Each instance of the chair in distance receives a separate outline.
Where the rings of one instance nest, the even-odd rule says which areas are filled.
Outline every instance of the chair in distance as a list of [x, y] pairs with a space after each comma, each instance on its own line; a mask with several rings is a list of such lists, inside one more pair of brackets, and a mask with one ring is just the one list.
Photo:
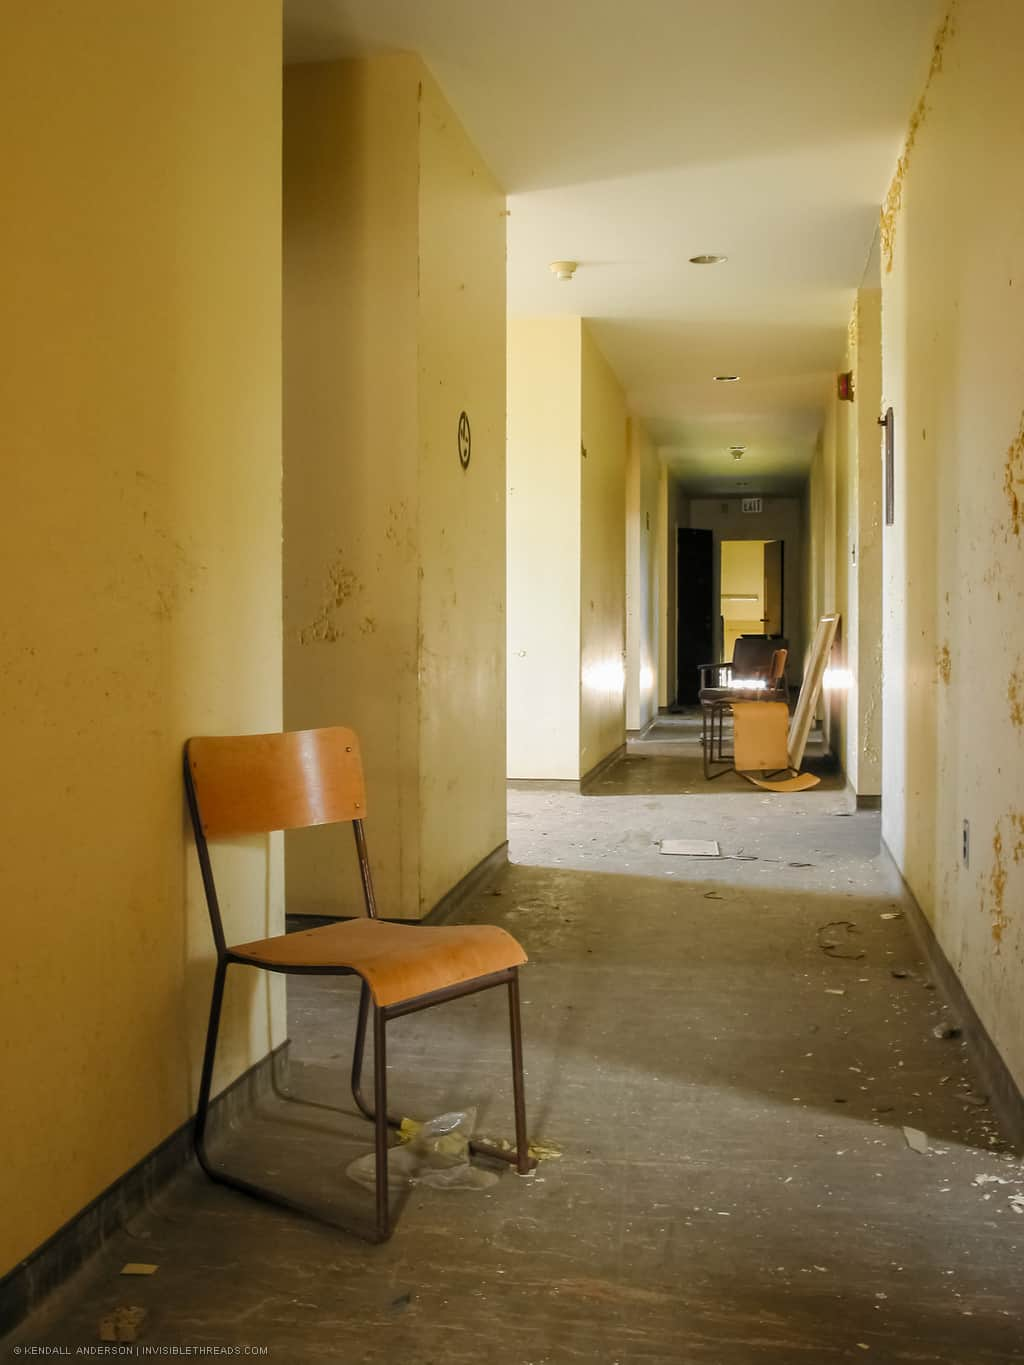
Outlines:
[[[386, 1025], [390, 1020], [499, 985], [508, 988], [516, 1146], [512, 1153], [480, 1147], [487, 1155], [510, 1161], [521, 1175], [532, 1170], [526, 1127], [518, 973], [527, 956], [513, 937], [497, 926], [430, 926], [388, 923], [378, 918], [365, 836], [366, 793], [358, 740], [352, 730], [335, 727], [286, 733], [189, 739], [184, 750], [185, 787], [216, 951], [216, 966], [194, 1131], [194, 1145], [199, 1164], [211, 1179], [257, 1198], [330, 1222], [314, 1209], [213, 1166], [205, 1142], [220, 1015], [228, 967], [235, 965], [288, 974], [357, 975], [361, 984], [351, 1075], [352, 1096], [361, 1113], [374, 1123], [376, 1225], [371, 1240], [383, 1242], [391, 1235], [387, 1158], [389, 1128], [400, 1124], [387, 1110]], [[212, 840], [346, 822], [353, 827], [366, 916], [238, 945], [226, 942], [209, 846]], [[372, 1106], [362, 1095], [362, 1074], [368, 1018], [372, 1014], [374, 1044], [374, 1094]]]

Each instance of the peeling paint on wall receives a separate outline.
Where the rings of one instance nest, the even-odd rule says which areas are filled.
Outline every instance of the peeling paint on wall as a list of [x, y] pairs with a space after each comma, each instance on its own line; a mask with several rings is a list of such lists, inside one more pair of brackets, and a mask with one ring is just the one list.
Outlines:
[[362, 585], [356, 574], [343, 565], [343, 551], [340, 551], [334, 563], [329, 566], [324, 599], [319, 611], [312, 623], [299, 631], [300, 644], [335, 643], [345, 633], [338, 627], [337, 613], [354, 595], [362, 591]]
[[937, 667], [939, 676], [943, 684], [949, 685], [951, 674], [951, 656], [948, 643], [943, 643], [937, 655]]
[[[998, 821], [993, 837], [993, 867], [988, 879], [988, 894], [990, 898], [987, 908], [991, 921], [991, 935], [998, 952], [1001, 948], [1005, 932], [1011, 923], [1005, 907], [1005, 896], [1008, 873], [1006, 858], [1011, 857], [1015, 866], [1024, 863], [1024, 813], [1012, 810]], [[1004, 819], [1008, 826], [1007, 847], [1004, 843], [1003, 831]]]
[[1011, 530], [1019, 539], [1024, 521], [1024, 414], [1022, 414], [1018, 433], [1008, 448], [1004, 470], [1004, 489], [1009, 503]]
[[1019, 663], [1017, 668], [1012, 672], [1008, 683], [1007, 696], [1012, 724], [1019, 729], [1024, 728], [1024, 668]]
[[955, 33], [955, 23], [958, 0], [952, 0], [935, 38], [931, 62], [922, 93], [912, 113], [902, 153], [882, 207], [880, 223], [880, 237], [881, 249], [887, 272], [892, 270], [896, 224], [902, 204], [903, 190], [916, 137], [927, 115], [927, 99], [933, 80], [941, 72], [946, 46]]

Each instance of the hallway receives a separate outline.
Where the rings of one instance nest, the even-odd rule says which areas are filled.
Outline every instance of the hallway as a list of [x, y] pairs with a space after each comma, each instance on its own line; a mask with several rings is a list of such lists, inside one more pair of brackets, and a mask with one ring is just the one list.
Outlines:
[[[973, 1365], [1024, 1360], [1018, 1269], [1024, 1175], [1003, 1144], [963, 1041], [932, 1034], [949, 1017], [915, 950], [896, 869], [879, 846], [879, 815], [853, 813], [839, 783], [785, 799], [721, 785], [681, 796], [699, 781], [699, 758], [626, 757], [587, 795], [535, 787], [510, 793], [511, 865], [457, 914], [463, 922], [500, 922], [521, 939], [531, 957], [523, 978], [530, 1133], [563, 1149], [525, 1181], [509, 1172], [483, 1193], [412, 1190], [390, 1243], [376, 1248], [217, 1189], [190, 1168], [7, 1343], [94, 1344], [97, 1320], [121, 1303], [148, 1308], [147, 1341], [265, 1346], [275, 1360], [516, 1365], [709, 1361], [709, 1365], [773, 1365], [855, 1359]], [[478, 1132], [505, 1133], [511, 1123], [503, 1003], [497, 994], [473, 997], [397, 1023], [390, 1055], [395, 1103], [422, 1117], [470, 1099], [479, 1105]], [[340, 1173], [370, 1139], [367, 1124], [265, 1099], [257, 1114], [222, 1137], [219, 1151], [237, 1163], [242, 1148], [283, 1186], [344, 1214], [372, 1201]], [[293, 979], [289, 991], [294, 1093], [326, 1104], [347, 1096], [345, 1073], [356, 996], [351, 983]], [[718, 838], [722, 859], [664, 857], [656, 844], [666, 837]], [[839, 919], [857, 926], [831, 957], [822, 925]], [[150, 1278], [121, 1279], [120, 1265], [138, 1259], [160, 1267]], [[902, 1126], [928, 1134], [928, 1153], [910, 1150]]]

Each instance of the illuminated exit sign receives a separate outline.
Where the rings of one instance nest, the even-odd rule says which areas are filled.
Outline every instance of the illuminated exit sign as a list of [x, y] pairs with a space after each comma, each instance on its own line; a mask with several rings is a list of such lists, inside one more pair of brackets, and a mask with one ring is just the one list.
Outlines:
[[744, 513], [751, 513], [758, 514], [762, 512], [762, 499], [759, 497], [750, 497], [741, 499], [741, 511]]

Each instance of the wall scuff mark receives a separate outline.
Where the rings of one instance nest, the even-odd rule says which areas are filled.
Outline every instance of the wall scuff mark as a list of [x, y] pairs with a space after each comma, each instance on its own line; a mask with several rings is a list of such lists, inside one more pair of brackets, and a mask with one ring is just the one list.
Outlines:
[[958, 0], [952, 0], [934, 41], [932, 57], [923, 91], [912, 113], [904, 146], [882, 208], [880, 223], [880, 242], [887, 273], [892, 271], [896, 224], [902, 204], [903, 189], [916, 139], [927, 113], [927, 99], [933, 80], [941, 72], [945, 49], [955, 30], [955, 19]]

